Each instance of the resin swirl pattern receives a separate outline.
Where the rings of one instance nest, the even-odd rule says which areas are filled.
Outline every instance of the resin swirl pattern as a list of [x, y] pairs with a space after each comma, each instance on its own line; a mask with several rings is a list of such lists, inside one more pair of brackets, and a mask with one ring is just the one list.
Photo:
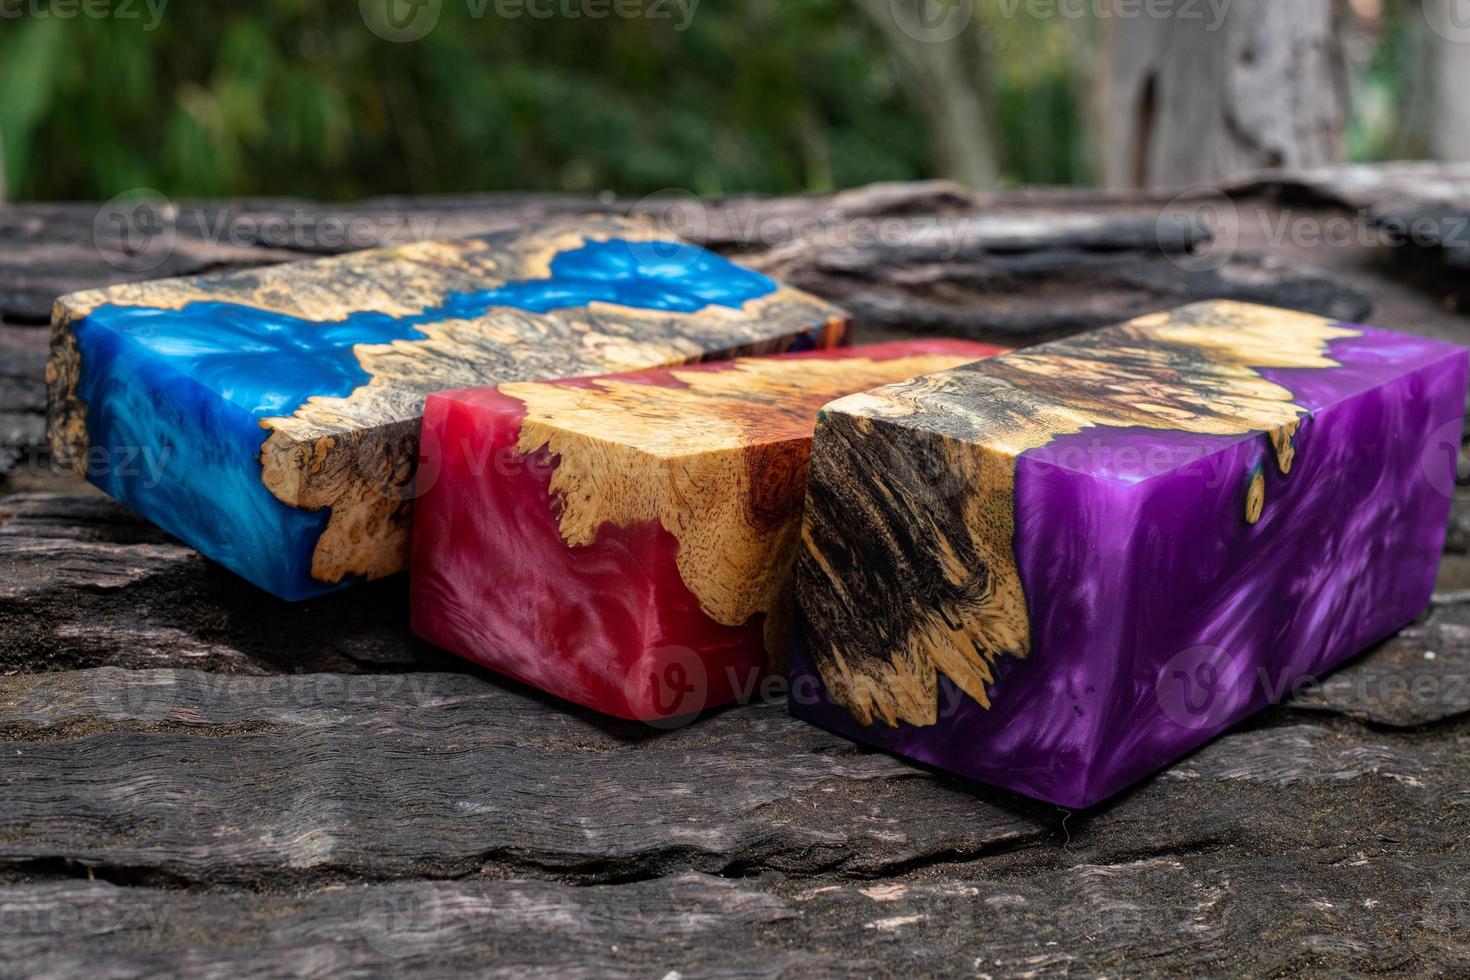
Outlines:
[[419, 500], [413, 538], [412, 606], [415, 630], [435, 643], [563, 697], [620, 716], [650, 718], [672, 702], [677, 688], [695, 685], [677, 700], [687, 709], [729, 701], [784, 665], [794, 606], [793, 576], [811, 435], [819, 408], [834, 397], [993, 355], [1004, 349], [954, 340], [902, 342], [554, 382], [514, 383], [431, 396], [424, 416], [424, 466], [436, 472], [435, 487]]
[[129, 285], [65, 297], [57, 304], [49, 376], [53, 449], [106, 491], [256, 584], [286, 598], [301, 598], [360, 577], [379, 577], [404, 568], [421, 404], [429, 391], [487, 381], [559, 377], [698, 360], [712, 355], [826, 346], [842, 341], [846, 322], [836, 309], [687, 244], [662, 240], [647, 226], [618, 219], [592, 219], [456, 242], [433, 242], [227, 276]]
[[812, 639], [793, 675], [824, 694], [793, 700], [793, 710], [822, 724], [956, 770], [1062, 802], [1094, 801], [1263, 703], [1256, 689], [1220, 693], [1227, 707], [1198, 727], [1178, 726], [1160, 705], [1157, 670], [1172, 656], [1198, 649], [1222, 651], [1237, 676], [1255, 678], [1257, 667], [1320, 670], [1411, 619], [1426, 603], [1449, 503], [1426, 476], [1424, 449], [1435, 431], [1458, 421], [1464, 402], [1465, 351], [1449, 345], [1295, 313], [1209, 302], [843, 399], [827, 407], [814, 442], [798, 584]]

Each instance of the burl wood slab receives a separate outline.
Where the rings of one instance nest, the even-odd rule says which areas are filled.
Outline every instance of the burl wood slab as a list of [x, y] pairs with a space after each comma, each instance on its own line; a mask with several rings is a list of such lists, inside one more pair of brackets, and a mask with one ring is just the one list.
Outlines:
[[816, 433], [798, 579], [810, 644], [793, 656], [791, 706], [799, 717], [932, 764], [1060, 804], [1083, 807], [1107, 797], [1412, 620], [1429, 602], [1445, 532], [1466, 391], [1467, 351], [1452, 345], [1265, 307], [1219, 302], [1196, 305], [842, 399], [826, 407]]
[[425, 410], [410, 589], [414, 631], [441, 646], [566, 699], [618, 716], [653, 721], [675, 718], [750, 695], [784, 661], [794, 606], [792, 579], [811, 436], [820, 406], [841, 395], [955, 366], [1006, 350], [982, 344], [937, 340], [885, 344], [547, 383], [520, 383], [431, 395]]
[[283, 598], [298, 599], [405, 568], [420, 411], [428, 392], [474, 384], [571, 376], [685, 363], [710, 357], [832, 346], [845, 340], [846, 320], [838, 309], [693, 246], [666, 240], [649, 225], [596, 216], [456, 241], [428, 242], [222, 276], [156, 281], [72, 294], [57, 302], [48, 370], [50, 439], [54, 452], [103, 490], [251, 582]]

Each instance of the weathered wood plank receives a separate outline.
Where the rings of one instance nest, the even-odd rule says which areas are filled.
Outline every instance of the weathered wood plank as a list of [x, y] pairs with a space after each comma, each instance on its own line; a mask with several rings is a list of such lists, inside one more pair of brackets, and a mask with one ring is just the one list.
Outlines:
[[524, 195], [428, 199], [379, 199], [345, 206], [292, 201], [180, 202], [169, 211], [173, 243], [165, 265], [134, 271], [111, 222], [94, 232], [95, 205], [17, 205], [0, 211], [0, 238], [16, 245], [0, 255], [0, 320], [44, 324], [57, 296], [73, 290], [161, 275], [187, 275], [385, 244], [487, 233], [573, 213], [650, 213], [676, 233], [850, 308], [862, 329], [932, 332], [1012, 344], [1053, 337], [1197, 299], [1218, 297], [1270, 303], [1354, 320], [1369, 309], [1365, 295], [1341, 278], [1243, 253], [1218, 271], [1192, 269], [1173, 259], [1207, 241], [1210, 232], [1200, 223], [1160, 221], [1161, 200], [1027, 190], [980, 197], [950, 183], [877, 185], [836, 194], [769, 198], [698, 199], [686, 194], [641, 201]]
[[5, 806], [0, 813], [0, 863], [7, 877], [86, 873], [144, 883], [281, 888], [344, 881], [482, 874], [617, 882], [687, 871], [873, 877], [978, 863], [991, 870], [1070, 866], [1223, 848], [1262, 856], [1310, 849], [1343, 850], [1382, 838], [1382, 855], [1453, 854], [1459, 847], [1470, 790], [1470, 743], [1455, 728], [1430, 737], [1369, 732], [1354, 724], [1273, 724], [1226, 735], [1108, 807], [1075, 815], [914, 768], [791, 719], [780, 704], [725, 711], [673, 732], [604, 721], [479, 677], [440, 674], [247, 676], [108, 668], [0, 680], [0, 729]]
[[1403, 860], [1360, 853], [1280, 859], [1180, 855], [1106, 865], [1086, 864], [1029, 876], [928, 879], [903, 883], [800, 882], [771, 877], [733, 881], [695, 873], [615, 886], [578, 886], [552, 882], [475, 880], [364, 885], [285, 896], [167, 891], [92, 881], [0, 887], [0, 959], [30, 976], [134, 977], [182, 972], [234, 977], [370, 975], [388, 972], [404, 976], [518, 975], [533, 970], [577, 977], [716, 977], [982, 975], [1001, 977], [1127, 973], [1280, 975], [1302, 972], [1455, 974], [1470, 968], [1470, 904], [1462, 886], [1470, 868], [1465, 858]]
[[406, 586], [401, 577], [302, 604], [287, 605], [250, 586], [103, 496], [17, 494], [0, 501], [0, 673], [65, 669], [106, 664], [129, 667], [188, 666], [249, 673], [312, 670], [347, 672], [384, 666], [438, 664], [450, 670], [457, 661], [414, 639], [408, 630]]
[[[469, 670], [462, 662], [414, 639], [406, 626], [406, 583], [392, 580], [300, 605], [284, 605], [250, 588], [110, 500], [97, 496], [38, 493], [0, 499], [0, 656], [0, 674], [106, 666], [191, 667], [250, 673], [400, 669]], [[1297, 694], [1302, 708], [1360, 716], [1381, 724], [1410, 726], [1455, 717], [1467, 710], [1456, 673], [1464, 674], [1470, 641], [1470, 594], [1436, 605], [1420, 623], [1330, 675], [1322, 686], [1304, 685]], [[1465, 550], [1464, 539], [1451, 535], [1449, 549]], [[1389, 678], [1411, 670], [1404, 683]]]
[[104, 868], [148, 869], [162, 880], [263, 885], [358, 878], [445, 877], [471, 873], [566, 875], [585, 880], [621, 880], [686, 869], [733, 873], [756, 865], [805, 875], [833, 869], [872, 876], [942, 855], [974, 856], [1051, 837], [1037, 807], [996, 805], [953, 786], [938, 787], [918, 772], [886, 757], [865, 754], [769, 706], [726, 712], [667, 735], [635, 723], [611, 724], [476, 677], [448, 674], [231, 676], [185, 671], [103, 670], [13, 678], [0, 682], [0, 731], [16, 754], [5, 774], [6, 807], [0, 814], [0, 864], [19, 871], [70, 859]]
[[1411, 728], [1443, 721], [1470, 713], [1470, 604], [1459, 602], [1435, 605], [1426, 617], [1368, 653], [1314, 683], [1302, 685], [1289, 701], [1294, 708], [1343, 714], [1393, 728]]
[[1370, 165], [1350, 165], [1291, 171], [1267, 171], [1244, 178], [1226, 189], [1240, 198], [1267, 191], [1287, 202], [1324, 202], [1355, 212], [1358, 237], [1366, 236], [1389, 249], [1397, 260], [1395, 273], [1428, 289], [1447, 294], [1450, 306], [1465, 309], [1470, 300], [1465, 271], [1470, 265], [1470, 163], [1394, 162]]
[[45, 387], [44, 378], [45, 358], [39, 351], [0, 348], [0, 480], [28, 455], [45, 447]]

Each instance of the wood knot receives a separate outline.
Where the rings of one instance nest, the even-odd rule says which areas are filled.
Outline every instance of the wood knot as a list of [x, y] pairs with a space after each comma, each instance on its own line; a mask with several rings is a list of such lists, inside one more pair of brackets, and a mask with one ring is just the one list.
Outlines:
[[753, 527], [764, 530], [777, 529], [799, 515], [806, 488], [809, 457], [808, 443], [804, 440], [784, 440], [776, 443], [752, 446], [746, 451], [746, 469], [749, 491], [746, 500], [746, 517]]

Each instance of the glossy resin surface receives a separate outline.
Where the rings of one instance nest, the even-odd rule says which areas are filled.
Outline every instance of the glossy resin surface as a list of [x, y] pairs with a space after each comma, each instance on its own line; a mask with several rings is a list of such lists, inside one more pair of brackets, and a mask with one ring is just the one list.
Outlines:
[[1466, 351], [1444, 343], [1258, 307], [1211, 302], [838, 401], [828, 408], [816, 437], [799, 584], [809, 641], [793, 655], [791, 710], [826, 727], [960, 773], [1068, 806], [1088, 806], [1114, 793], [1415, 618], [1428, 604], [1445, 530], [1466, 390]]
[[411, 586], [413, 628], [430, 641], [566, 699], [618, 716], [658, 722], [752, 695], [785, 657], [793, 609], [792, 575], [811, 434], [820, 407], [836, 396], [992, 355], [1001, 348], [944, 340], [895, 343], [547, 383], [522, 383], [432, 395], [425, 410], [422, 474], [434, 483], [420, 498], [415, 521]]
[[250, 581], [291, 600], [405, 567], [419, 410], [428, 391], [475, 382], [575, 375], [615, 368], [679, 363], [734, 351], [799, 349], [842, 342], [845, 324], [837, 310], [693, 246], [661, 239], [643, 225], [612, 219], [588, 220], [453, 242], [433, 242], [226, 277], [146, 283], [65, 297], [58, 305], [50, 370], [52, 447], [102, 489]]

